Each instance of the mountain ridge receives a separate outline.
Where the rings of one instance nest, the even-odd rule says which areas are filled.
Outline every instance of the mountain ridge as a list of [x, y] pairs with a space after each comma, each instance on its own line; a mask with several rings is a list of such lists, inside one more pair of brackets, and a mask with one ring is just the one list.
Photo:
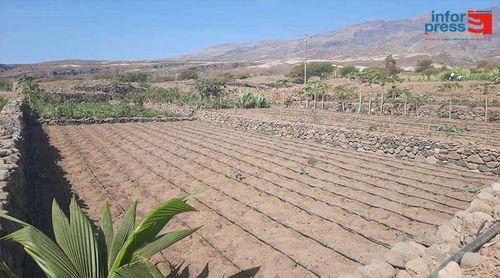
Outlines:
[[[500, 42], [496, 39], [500, 25], [500, 15], [498, 7], [493, 7], [493, 37], [491, 41], [446, 41], [430, 42], [424, 40], [424, 23], [429, 20], [429, 15], [421, 15], [404, 19], [388, 20], [378, 19], [346, 26], [310, 36], [308, 42], [308, 56], [312, 59], [342, 60], [353, 59], [362, 56], [378, 56], [392, 54], [404, 58], [413, 57], [412, 62], [417, 58], [424, 56], [431, 56], [438, 62], [449, 65], [468, 65], [500, 56]], [[240, 61], [244, 60], [251, 61], [273, 59], [295, 59], [305, 57], [304, 38], [296, 39], [271, 39], [259, 41], [242, 43], [226, 43], [207, 48], [184, 55], [173, 57], [169, 59], [188, 61], [193, 60], [216, 61]], [[460, 36], [470, 36], [467, 32]]]

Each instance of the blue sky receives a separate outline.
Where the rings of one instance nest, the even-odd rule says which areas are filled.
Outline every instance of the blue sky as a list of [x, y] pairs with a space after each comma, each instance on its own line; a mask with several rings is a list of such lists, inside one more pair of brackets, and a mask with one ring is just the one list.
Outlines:
[[498, 5], [498, 1], [428, 1], [424, 0], [402, 1], [338, 1], [292, 0], [284, 1], [262, 0], [247, 1], [239, 0], [217, 1], [186, 0], [170, 1], [155, 1], [151, 0], [131, 1], [88, 0], [84, 1], [47, 1], [0, 0], [0, 63], [26, 63], [67, 59], [104, 59], [119, 60], [160, 59], [190, 52], [218, 44], [234, 42], [244, 42], [269, 39], [288, 39], [300, 37], [306, 34], [314, 34], [348, 25], [375, 19], [399, 19], [437, 11], [461, 11], [475, 7], [488, 7]]

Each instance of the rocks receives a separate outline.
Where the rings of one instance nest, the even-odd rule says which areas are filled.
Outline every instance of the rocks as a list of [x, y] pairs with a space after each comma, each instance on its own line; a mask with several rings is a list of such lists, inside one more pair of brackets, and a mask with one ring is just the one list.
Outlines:
[[480, 255], [481, 254], [470, 252], [466, 252], [463, 257], [460, 263], [461, 267], [466, 268], [470, 268], [475, 267], [485, 262], [485, 258]]
[[415, 232], [414, 236], [414, 240], [419, 243], [427, 247], [432, 245], [433, 244], [439, 242], [438, 237], [436, 237], [436, 230], [431, 228], [426, 228], [428, 229], [422, 229]]
[[491, 208], [489, 205], [482, 201], [478, 199], [474, 199], [467, 210], [469, 212], [480, 212], [489, 213], [491, 212]]
[[446, 223], [444, 224], [439, 226], [437, 233], [437, 236], [446, 242], [452, 242], [457, 241], [459, 236], [458, 232], [454, 229], [451, 223]]
[[462, 274], [462, 272], [459, 265], [455, 262], [451, 262], [447, 264], [445, 268], [441, 269], [438, 273], [437, 277], [440, 278], [460, 278]]
[[470, 163], [481, 164], [485, 163], [484, 162], [480, 156], [476, 154], [471, 154], [473, 155], [468, 156], [466, 160]]
[[370, 278], [390, 278], [395, 276], [396, 274], [396, 269], [395, 269], [389, 264], [385, 262], [381, 262], [379, 263], [375, 263], [364, 266], [357, 269], [354, 273], [354, 274], [359, 276], [357, 277]]
[[417, 248], [406, 242], [399, 242], [393, 246], [385, 256], [385, 261], [394, 266], [400, 268], [404, 268], [406, 263], [411, 260], [419, 256], [420, 252]]
[[432, 165], [442, 165], [453, 164], [473, 171], [490, 172], [500, 175], [500, 153], [496, 150], [480, 149], [475, 146], [465, 146], [419, 138], [402, 136], [398, 137], [375, 133], [356, 131], [329, 126], [256, 119], [210, 111], [200, 111], [197, 115], [198, 119], [216, 124], [220, 124], [246, 130], [256, 130], [260, 127], [266, 129], [268, 135], [277, 135], [287, 138], [307, 140], [313, 140], [323, 144], [329, 144], [349, 149], [388, 155], [404, 159], [423, 159]]
[[413, 277], [426, 277], [426, 275], [430, 272], [428, 267], [426, 263], [421, 257], [418, 257], [414, 259], [407, 262], [405, 266], [407, 272]]

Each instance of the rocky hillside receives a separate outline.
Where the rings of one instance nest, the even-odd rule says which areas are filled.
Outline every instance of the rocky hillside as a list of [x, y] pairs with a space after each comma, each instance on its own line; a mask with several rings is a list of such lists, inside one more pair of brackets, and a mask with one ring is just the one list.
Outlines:
[[[390, 53], [408, 64], [412, 63], [420, 57], [425, 56], [432, 56], [435, 61], [450, 65], [467, 65], [482, 60], [500, 57], [500, 43], [498, 39], [483, 42], [471, 41], [452, 42], [448, 41], [430, 42], [424, 40], [424, 23], [429, 20], [429, 14], [412, 18], [392, 21], [378, 20], [352, 25], [311, 36], [309, 40], [309, 56], [314, 59], [325, 59], [342, 62], [370, 61], [368, 60], [378, 61], [386, 55]], [[240, 60], [289, 59], [304, 57], [304, 42], [303, 38], [288, 40], [271, 40], [237, 44], [225, 44], [216, 46], [176, 58], [180, 60], [213, 60], [217, 61]], [[498, 8], [494, 8], [494, 23], [493, 30], [497, 36], [500, 26], [500, 14]], [[469, 33], [461, 33], [462, 36]]]

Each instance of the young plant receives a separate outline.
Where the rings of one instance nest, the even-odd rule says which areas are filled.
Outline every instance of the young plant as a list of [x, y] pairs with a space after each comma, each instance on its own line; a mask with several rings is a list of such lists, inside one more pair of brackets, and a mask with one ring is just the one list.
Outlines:
[[307, 164], [312, 167], [314, 167], [316, 165], [317, 161], [314, 157], [309, 157], [307, 161]]
[[236, 180], [241, 182], [246, 177], [239, 171], [235, 171], [233, 175], [233, 178]]
[[69, 209], [70, 217], [68, 218], [60, 208], [54, 198], [52, 206], [52, 219], [55, 242], [34, 226], [8, 215], [0, 214], [0, 217], [18, 224], [23, 228], [1, 238], [15, 241], [23, 246], [25, 250], [45, 273], [47, 277], [163, 277], [161, 273], [148, 259], [157, 253], [195, 232], [198, 228], [167, 232], [159, 235], [160, 232], [175, 215], [185, 212], [196, 211], [196, 209], [185, 203], [195, 195], [191, 195], [181, 198], [174, 198], [161, 203], [149, 213], [145, 215], [141, 222], [136, 226], [136, 202], [128, 209], [116, 231], [113, 231], [113, 225], [109, 207], [106, 203], [97, 231], [93, 229], [89, 220], [79, 207], [73, 197]]
[[309, 173], [306, 168], [302, 167], [300, 167], [299, 170], [299, 174], [302, 175], [309, 175]]
[[447, 92], [448, 92], [449, 104], [449, 119], [453, 118], [452, 117], [452, 92], [457, 89], [462, 88], [462, 85], [459, 84], [454, 82], [446, 82], [444, 83], [443, 83], [439, 86], [438, 91], [446, 93]]
[[470, 186], [465, 190], [470, 193], [477, 194], [481, 192], [481, 190], [487, 187], [487, 184], [482, 183], [481, 185], [477, 187], [478, 186]]

